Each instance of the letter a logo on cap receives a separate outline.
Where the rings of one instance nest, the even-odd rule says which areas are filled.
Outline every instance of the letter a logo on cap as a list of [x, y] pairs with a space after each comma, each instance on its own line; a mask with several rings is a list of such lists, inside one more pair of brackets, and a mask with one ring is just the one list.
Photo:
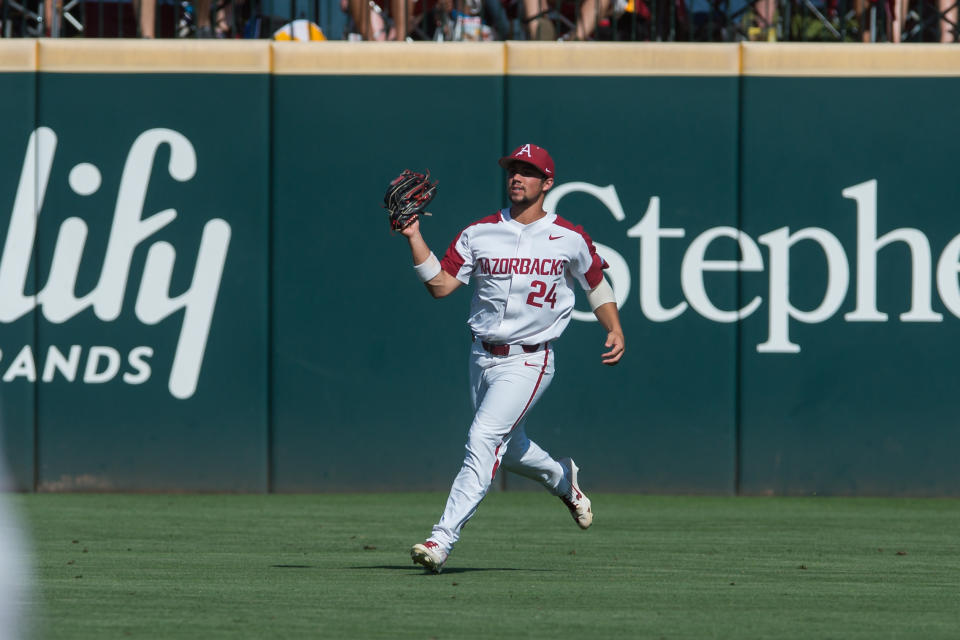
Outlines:
[[511, 154], [500, 158], [498, 162], [502, 168], [509, 170], [512, 163], [519, 162], [530, 164], [548, 177], [554, 177], [554, 163], [548, 152], [544, 149], [532, 143], [528, 143], [514, 149]]

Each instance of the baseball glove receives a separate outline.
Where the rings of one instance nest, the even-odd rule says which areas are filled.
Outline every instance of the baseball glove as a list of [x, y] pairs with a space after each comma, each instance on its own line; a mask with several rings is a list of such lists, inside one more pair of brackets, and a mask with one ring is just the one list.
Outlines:
[[420, 214], [431, 215], [423, 210], [433, 198], [437, 189], [438, 181], [431, 182], [429, 169], [423, 174], [405, 170], [390, 183], [384, 197], [384, 206], [388, 211], [391, 230], [400, 231], [419, 218]]

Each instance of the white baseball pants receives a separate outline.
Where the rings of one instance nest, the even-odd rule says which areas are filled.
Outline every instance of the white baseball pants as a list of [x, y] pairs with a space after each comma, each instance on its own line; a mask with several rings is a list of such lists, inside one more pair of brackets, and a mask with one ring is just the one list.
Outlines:
[[468, 435], [463, 466], [454, 481], [441, 519], [433, 528], [430, 538], [449, 553], [459, 538], [462, 528], [473, 515], [489, 489], [500, 467], [540, 482], [552, 495], [561, 495], [569, 490], [569, 480], [565, 480], [563, 466], [527, 437], [524, 428], [525, 418], [551, 383], [554, 373], [554, 356], [552, 342], [537, 352], [494, 357], [475, 342], [470, 357], [471, 395], [475, 413]]

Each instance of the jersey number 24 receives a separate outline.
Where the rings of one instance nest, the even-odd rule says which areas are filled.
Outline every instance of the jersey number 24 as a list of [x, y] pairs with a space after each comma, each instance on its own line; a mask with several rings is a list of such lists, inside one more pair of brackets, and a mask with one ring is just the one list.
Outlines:
[[549, 304], [553, 309], [557, 301], [556, 294], [556, 282], [547, 292], [547, 284], [542, 281], [536, 280], [531, 283], [532, 290], [527, 297], [527, 304], [536, 307], [543, 307], [543, 303], [537, 301], [540, 299]]

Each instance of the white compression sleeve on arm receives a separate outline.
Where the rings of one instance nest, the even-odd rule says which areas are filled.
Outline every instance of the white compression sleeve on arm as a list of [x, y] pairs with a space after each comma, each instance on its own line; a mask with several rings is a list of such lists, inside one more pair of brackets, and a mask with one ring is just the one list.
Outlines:
[[433, 252], [431, 252], [428, 258], [422, 263], [413, 267], [419, 279], [425, 283], [437, 276], [441, 271], [441, 264]]
[[613, 290], [605, 278], [603, 278], [600, 283], [586, 294], [592, 310], [596, 310], [600, 305], [610, 302], [616, 302]]

